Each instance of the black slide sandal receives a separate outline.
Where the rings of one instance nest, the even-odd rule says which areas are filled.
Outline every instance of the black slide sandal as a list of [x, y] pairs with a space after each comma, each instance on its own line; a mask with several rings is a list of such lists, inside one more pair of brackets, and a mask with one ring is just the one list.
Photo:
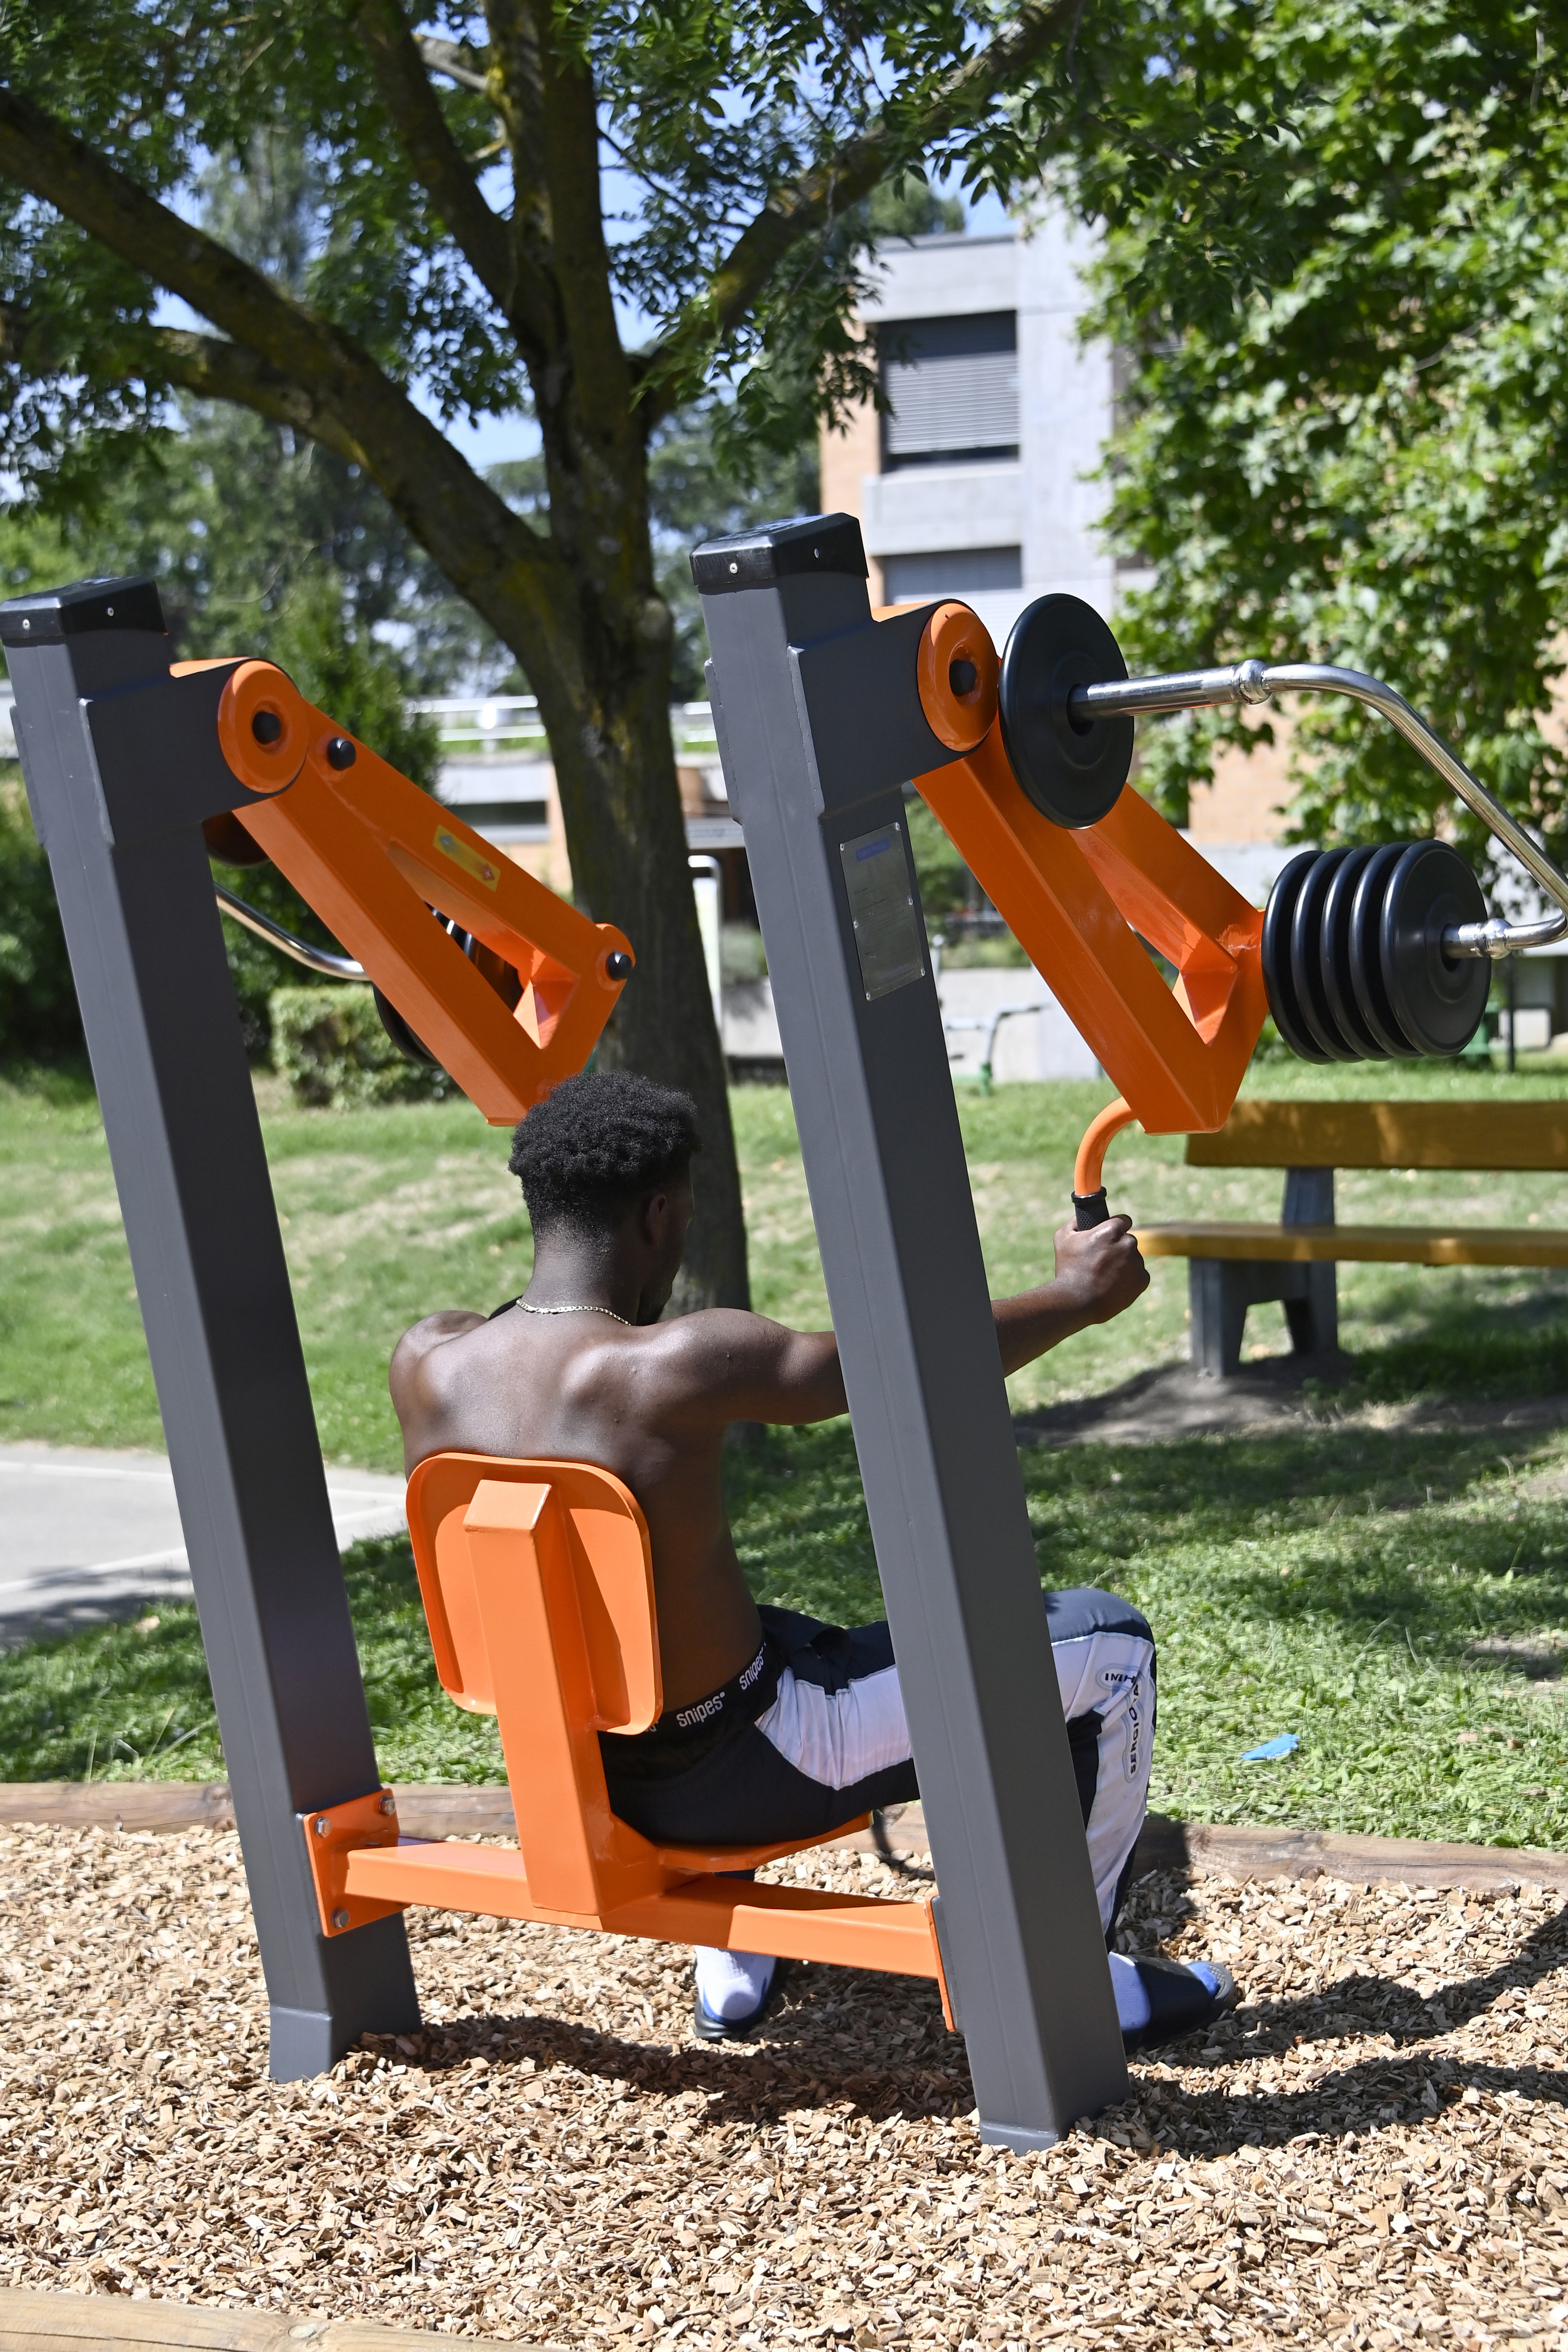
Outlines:
[[694, 1993], [693, 2011], [694, 2030], [699, 2039], [708, 2042], [743, 2042], [764, 2022], [775, 2009], [783, 1989], [791, 1972], [792, 1963], [783, 1958], [776, 1960], [767, 1991], [758, 2008], [743, 2019], [731, 2021], [713, 2018], [703, 2007], [700, 1991]]
[[1130, 2056], [1166, 2044], [1209, 2024], [1236, 2005], [1238, 1996], [1232, 1973], [1215, 1962], [1204, 1962], [1220, 1980], [1218, 1990], [1211, 1995], [1205, 1984], [1186, 1967], [1165, 1959], [1139, 1959], [1133, 1962], [1151, 2004], [1148, 2022], [1136, 2032], [1123, 2032], [1124, 2047]]

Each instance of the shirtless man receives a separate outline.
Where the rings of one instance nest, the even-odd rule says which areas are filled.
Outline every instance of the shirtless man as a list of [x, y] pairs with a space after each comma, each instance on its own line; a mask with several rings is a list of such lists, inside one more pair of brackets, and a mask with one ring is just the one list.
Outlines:
[[[588, 1461], [614, 1472], [637, 1497], [650, 1531], [665, 1707], [658, 1725], [639, 1737], [600, 1735], [613, 1809], [657, 1842], [750, 1844], [828, 1833], [865, 1811], [919, 1795], [887, 1624], [847, 1630], [752, 1601], [738, 1561], [721, 1493], [721, 1456], [726, 1429], [736, 1421], [801, 1426], [844, 1413], [847, 1399], [833, 1332], [799, 1333], [751, 1312], [718, 1309], [659, 1320], [673, 1289], [693, 1211], [691, 1161], [700, 1145], [690, 1098], [626, 1073], [566, 1080], [517, 1128], [510, 1166], [521, 1181], [536, 1249], [528, 1291], [489, 1314], [451, 1308], [425, 1318], [399, 1341], [389, 1373], [409, 1469], [439, 1450]], [[1142, 1614], [1107, 1592], [1083, 1588], [1044, 1596], [1103, 1925], [1109, 1937], [1146, 1806], [1156, 1696], [1153, 1640]], [[1110, 1319], [1142, 1294], [1149, 1279], [1125, 1216], [1055, 1236], [1056, 1278], [994, 1307], [1002, 1368], [1009, 1374], [1085, 1327]], [[1110, 1956], [1120, 2018], [1130, 2051], [1205, 2026], [1236, 1994], [1226, 1970]], [[767, 2013], [783, 1973], [771, 1957], [699, 1948], [695, 2022], [704, 2039], [739, 2039]]]

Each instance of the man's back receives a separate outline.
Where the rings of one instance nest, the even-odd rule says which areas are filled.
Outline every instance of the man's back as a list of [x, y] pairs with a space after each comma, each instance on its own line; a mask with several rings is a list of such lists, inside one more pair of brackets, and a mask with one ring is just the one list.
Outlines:
[[607, 1311], [530, 1312], [517, 1307], [489, 1320], [468, 1315], [435, 1316], [408, 1333], [394, 1358], [391, 1386], [405, 1433], [406, 1467], [437, 1451], [467, 1451], [522, 1459], [578, 1459], [609, 1469], [632, 1490], [649, 1526], [667, 1708], [679, 1707], [720, 1686], [756, 1654], [760, 1622], [737, 1560], [723, 1501], [721, 1465], [730, 1372], [737, 1356], [753, 1354], [752, 1326], [776, 1332], [761, 1318], [723, 1312], [683, 1318], [668, 1325], [621, 1328]]

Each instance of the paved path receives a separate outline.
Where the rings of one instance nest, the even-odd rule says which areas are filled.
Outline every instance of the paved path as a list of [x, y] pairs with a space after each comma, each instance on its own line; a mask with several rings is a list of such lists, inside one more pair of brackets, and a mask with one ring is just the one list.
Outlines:
[[[191, 1585], [169, 1463], [160, 1454], [26, 1444], [0, 1445], [0, 1640], [15, 1639], [22, 1631], [103, 1621], [149, 1599], [189, 1597]], [[403, 1480], [371, 1472], [328, 1470], [327, 1481], [339, 1542], [345, 1545], [363, 1537], [403, 1530]]]

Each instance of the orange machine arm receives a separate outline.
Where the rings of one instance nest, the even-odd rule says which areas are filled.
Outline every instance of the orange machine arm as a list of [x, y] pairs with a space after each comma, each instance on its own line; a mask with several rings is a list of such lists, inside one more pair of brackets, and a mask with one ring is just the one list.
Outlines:
[[[989, 634], [967, 608], [948, 604], [931, 614], [917, 663], [917, 688], [931, 731], [964, 755], [913, 781], [938, 820], [1146, 1131], [1184, 1132], [1218, 1129], [1227, 1117], [1268, 1012], [1260, 954], [1262, 918], [1138, 793], [1125, 788], [1100, 822], [1074, 831], [1052, 822], [1027, 798], [1008, 760], [997, 711], [997, 658]], [[1147, 947], [1176, 966], [1175, 987], [1167, 987]]]
[[[218, 707], [219, 743], [231, 772], [250, 791], [269, 796], [237, 811], [247, 831], [318, 914], [491, 1125], [514, 1125], [559, 1080], [580, 1070], [595, 1048], [633, 964], [629, 943], [614, 926], [591, 922], [308, 701], [274, 665], [247, 660], [230, 677]], [[490, 981], [431, 912], [437, 908], [482, 944], [500, 982]]]

